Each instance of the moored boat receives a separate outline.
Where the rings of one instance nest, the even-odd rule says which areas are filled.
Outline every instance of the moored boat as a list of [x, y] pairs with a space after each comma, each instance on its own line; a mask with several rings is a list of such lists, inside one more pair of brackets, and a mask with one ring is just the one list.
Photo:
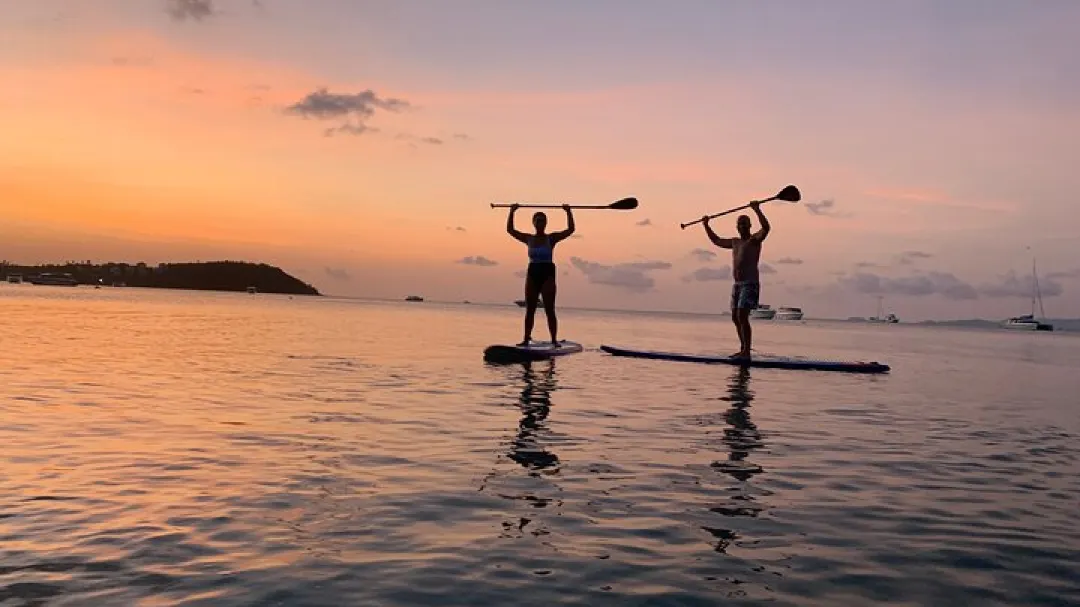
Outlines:
[[1045, 312], [1043, 308], [1043, 304], [1037, 276], [1036, 262], [1033, 257], [1032, 270], [1032, 290], [1031, 313], [1024, 315], [1009, 318], [1002, 322], [1002, 327], [1006, 329], [1029, 331], [1053, 331], [1053, 325], [1047, 322], [1039, 321], [1035, 316], [1035, 308], [1037, 302], [1041, 318], [1045, 318]]
[[72, 274], [68, 273], [42, 273], [35, 276], [30, 277], [29, 281], [34, 285], [55, 286], [76, 286], [79, 284]]
[[1024, 315], [1013, 317], [1003, 321], [1002, 326], [1007, 329], [1029, 331], [1052, 331], [1054, 327], [1050, 324], [1041, 322], [1035, 319], [1033, 315]]
[[776, 310], [765, 303], [750, 311], [750, 318], [760, 320], [772, 320], [776, 314]]
[[776, 310], [775, 319], [778, 320], [798, 321], [803, 319], [804, 314], [801, 308], [795, 307], [780, 307]]

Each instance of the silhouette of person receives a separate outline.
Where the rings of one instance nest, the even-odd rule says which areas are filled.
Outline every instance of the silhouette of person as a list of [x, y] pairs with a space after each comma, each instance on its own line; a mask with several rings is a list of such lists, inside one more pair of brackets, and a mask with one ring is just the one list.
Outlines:
[[756, 202], [750, 205], [762, 226], [757, 232], [751, 232], [752, 224], [750, 217], [746, 215], [740, 215], [737, 220], [737, 229], [739, 236], [735, 238], [720, 238], [709, 225], [709, 217], [703, 217], [702, 224], [708, 237], [712, 243], [719, 247], [732, 250], [733, 258], [733, 285], [730, 301], [732, 318], [740, 341], [740, 351], [732, 357], [750, 359], [752, 352], [752, 331], [749, 319], [750, 312], [759, 306], [760, 283], [759, 262], [763, 243], [771, 230], [771, 225], [760, 209], [760, 203]]
[[526, 314], [524, 324], [524, 340], [518, 345], [527, 346], [531, 341], [538, 299], [542, 296], [552, 344], [558, 345], [558, 323], [555, 311], [556, 287], [556, 267], [553, 260], [554, 247], [560, 242], [571, 236], [575, 231], [575, 224], [572, 211], [568, 204], [563, 206], [567, 216], [568, 228], [560, 232], [547, 233], [547, 215], [542, 212], [534, 213], [532, 221], [536, 234], [529, 234], [518, 231], [514, 226], [514, 216], [520, 205], [513, 204], [508, 214], [506, 229], [511, 236], [528, 246], [529, 263], [525, 283]]

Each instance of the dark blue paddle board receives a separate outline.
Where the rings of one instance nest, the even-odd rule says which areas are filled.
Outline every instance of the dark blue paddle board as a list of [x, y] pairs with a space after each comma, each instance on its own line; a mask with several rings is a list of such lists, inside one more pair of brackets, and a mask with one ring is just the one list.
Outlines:
[[581, 344], [563, 339], [558, 345], [554, 345], [550, 342], [530, 342], [528, 346], [508, 345], [491, 345], [484, 350], [484, 360], [490, 362], [507, 363], [549, 359], [555, 357], [582, 352], [583, 348]]
[[885, 373], [891, 370], [889, 366], [878, 362], [811, 360], [799, 358], [755, 355], [751, 360], [733, 358], [729, 356], [696, 355], [654, 351], [628, 349], [605, 345], [601, 345], [600, 350], [616, 356], [662, 360], [711, 364], [725, 364], [738, 366], [802, 370], [835, 371], [857, 373]]

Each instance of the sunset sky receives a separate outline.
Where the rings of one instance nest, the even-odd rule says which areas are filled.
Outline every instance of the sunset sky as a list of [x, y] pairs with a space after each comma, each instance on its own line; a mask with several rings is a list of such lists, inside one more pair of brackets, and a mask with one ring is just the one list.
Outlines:
[[[504, 233], [505, 210], [491, 210], [489, 202], [602, 203], [633, 195], [642, 203], [636, 212], [578, 211], [579, 235], [556, 248], [562, 305], [719, 312], [728, 306], [729, 258], [709, 244], [699, 226], [681, 231], [678, 224], [773, 194], [789, 183], [802, 189], [802, 203], [765, 205], [774, 229], [764, 249], [763, 303], [800, 306], [815, 318], [874, 314], [879, 292], [902, 319], [1002, 317], [1029, 312], [1031, 255], [1036, 254], [1048, 316], [1080, 317], [1080, 38], [1080, 3], [1074, 0], [802, 1], [725, 2], [720, 0], [458, 1], [360, 0], [0, 0], [0, 80], [0, 257], [21, 263], [82, 259], [148, 262], [239, 259], [276, 264], [330, 295], [509, 302], [521, 295], [527, 251]], [[734, 216], [715, 221], [718, 231], [734, 232]], [[557, 230], [564, 225], [561, 211], [548, 211]]]

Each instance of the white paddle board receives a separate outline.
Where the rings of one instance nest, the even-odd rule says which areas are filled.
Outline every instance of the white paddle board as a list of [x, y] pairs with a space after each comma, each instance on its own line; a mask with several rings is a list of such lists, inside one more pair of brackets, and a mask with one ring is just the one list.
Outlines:
[[540, 360], [582, 352], [584, 347], [579, 343], [562, 339], [557, 345], [550, 342], [530, 342], [527, 346], [500, 344], [488, 346], [484, 352], [484, 360], [491, 362], [518, 362], [536, 360]]

